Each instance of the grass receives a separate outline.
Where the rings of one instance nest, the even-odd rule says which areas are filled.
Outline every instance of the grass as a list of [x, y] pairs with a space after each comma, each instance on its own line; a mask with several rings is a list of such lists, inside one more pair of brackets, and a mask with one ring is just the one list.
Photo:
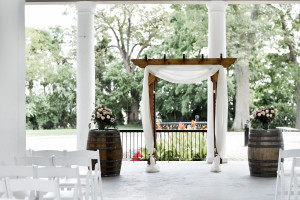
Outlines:
[[[46, 130], [40, 129], [42, 130], [26, 130], [26, 136], [63, 136], [72, 135], [76, 135], [77, 133], [76, 129], [60, 129]], [[135, 129], [141, 130], [142, 128], [141, 126], [133, 125], [124, 125], [116, 127], [120, 130], [128, 130], [132, 129], [137, 130]]]

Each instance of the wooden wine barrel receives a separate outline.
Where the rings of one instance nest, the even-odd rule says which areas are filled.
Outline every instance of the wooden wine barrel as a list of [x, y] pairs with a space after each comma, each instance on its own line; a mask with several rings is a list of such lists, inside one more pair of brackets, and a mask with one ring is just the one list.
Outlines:
[[100, 158], [101, 172], [101, 176], [116, 176], [120, 175], [120, 173], [122, 162], [122, 147], [120, 137], [120, 133], [119, 131], [115, 129], [101, 130], [96, 130], [94, 129], [89, 131], [88, 139], [87, 144], [87, 150], [98, 150], [99, 148]]
[[251, 176], [266, 177], [276, 177], [277, 175], [279, 149], [284, 149], [283, 139], [281, 130], [277, 129], [271, 129], [267, 130], [259, 129], [250, 129], [250, 134], [248, 146], [248, 157], [250, 173]]

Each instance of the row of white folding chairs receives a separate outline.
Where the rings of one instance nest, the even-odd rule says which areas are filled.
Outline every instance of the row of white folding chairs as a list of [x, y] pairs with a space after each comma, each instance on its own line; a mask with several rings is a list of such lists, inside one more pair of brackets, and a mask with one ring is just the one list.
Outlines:
[[[43, 150], [39, 151], [27, 150], [27, 157], [20, 157], [16, 158], [15, 163], [18, 165], [27, 165], [48, 166], [79, 166], [87, 168], [87, 172], [84, 176], [86, 183], [86, 199], [90, 194], [93, 200], [99, 197], [103, 200], [102, 188], [101, 173], [100, 166], [99, 151], [90, 151], [86, 150], [72, 151]], [[95, 171], [92, 170], [92, 164], [91, 160], [97, 160], [97, 164], [95, 164]]]
[[[290, 200], [290, 199], [293, 194], [294, 198], [294, 199], [298, 199], [298, 184], [297, 177], [296, 168], [300, 167], [300, 149], [282, 150], [281, 148], [279, 151], [278, 165], [277, 178], [276, 184], [275, 199], [276, 200], [285, 200], [287, 195], [288, 200]], [[289, 172], [285, 169], [284, 160], [287, 159], [292, 159], [292, 164], [290, 172]], [[286, 190], [286, 176], [289, 176], [289, 184]]]
[[[78, 168], [60, 167], [44, 167], [40, 168], [36, 167], [16, 166], [0, 166], [0, 196], [8, 198], [31, 199], [44, 199], [44, 195], [48, 195], [48, 199], [65, 199], [60, 197], [66, 197], [70, 200], [70, 197], [75, 200], [79, 200], [83, 199], [80, 180], [79, 172]], [[59, 185], [60, 181], [64, 179], [71, 179], [75, 180], [73, 187], [73, 195], [71, 196], [70, 195], [64, 196], [65, 193], [60, 194]]]

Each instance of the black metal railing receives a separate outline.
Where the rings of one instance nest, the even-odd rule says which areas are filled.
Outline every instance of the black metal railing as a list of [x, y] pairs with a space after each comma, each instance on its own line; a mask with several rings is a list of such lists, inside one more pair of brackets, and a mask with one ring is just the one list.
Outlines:
[[190, 122], [157, 122], [156, 124], [156, 128], [159, 129], [159, 128], [167, 130], [177, 130], [181, 128], [188, 129], [188, 127], [191, 127], [198, 130], [202, 130], [206, 129], [207, 125], [207, 122], [199, 122], [194, 121]]
[[[177, 161], [204, 160], [206, 156], [206, 136], [207, 130], [157, 130], [156, 137], [156, 154], [157, 160], [164, 161]], [[120, 130], [123, 150], [123, 160], [129, 160], [134, 161], [147, 160], [149, 156], [148, 152], [145, 146], [144, 134], [143, 130]]]

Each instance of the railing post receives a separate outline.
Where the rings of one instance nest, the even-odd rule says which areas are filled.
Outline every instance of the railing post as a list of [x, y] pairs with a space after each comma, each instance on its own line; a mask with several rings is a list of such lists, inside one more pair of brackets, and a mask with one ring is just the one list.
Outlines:
[[244, 134], [244, 146], [248, 146], [249, 134], [249, 125], [250, 124], [246, 123], [244, 125], [244, 131], [245, 129]]

